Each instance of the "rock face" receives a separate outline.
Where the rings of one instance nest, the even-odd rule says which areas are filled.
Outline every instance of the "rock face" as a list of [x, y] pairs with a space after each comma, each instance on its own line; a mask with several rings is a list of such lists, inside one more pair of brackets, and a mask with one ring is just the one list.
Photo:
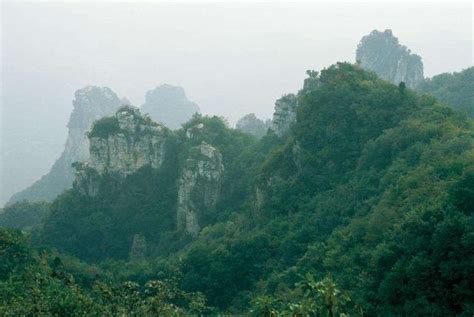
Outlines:
[[96, 123], [89, 135], [90, 141], [90, 157], [88, 161], [88, 166], [101, 174], [105, 172], [112, 172], [124, 175], [131, 174], [147, 164], [156, 169], [160, 167], [164, 158], [164, 148], [166, 137], [166, 129], [163, 125], [153, 122], [148, 118], [141, 115], [138, 109], [131, 107], [123, 107], [112, 117], [104, 118]]
[[198, 234], [202, 225], [214, 210], [221, 190], [224, 168], [222, 161], [222, 155], [217, 149], [206, 143], [202, 142], [199, 146], [192, 148], [179, 180], [177, 216], [177, 230], [184, 231], [194, 236]]
[[163, 124], [172, 129], [180, 128], [182, 124], [188, 121], [196, 113], [200, 112], [199, 106], [195, 103], [188, 100], [186, 96], [183, 88], [165, 84], [147, 92], [145, 102], [141, 108], [144, 113], [148, 113], [152, 119]]
[[402, 81], [410, 88], [415, 88], [423, 79], [423, 64], [420, 56], [411, 53], [411, 51], [404, 46], [400, 45], [398, 39], [393, 35], [391, 30], [386, 30], [382, 32], [375, 30], [368, 35], [362, 38], [357, 48], [356, 55], [356, 60], [360, 63], [363, 68], [377, 73], [380, 77], [397, 85]]
[[71, 165], [74, 162], [87, 160], [89, 156], [89, 141], [85, 133], [91, 128], [93, 122], [105, 116], [113, 114], [121, 105], [121, 101], [118, 97], [110, 88], [102, 87], [89, 86], [75, 92], [75, 98], [73, 102], [74, 107], [67, 125], [69, 129], [66, 144], [63, 152], [59, 159], [53, 165], [49, 173], [44, 176], [29, 187], [11, 197], [9, 204], [17, 201], [26, 200], [32, 201], [51, 200], [68, 188], [72, 185], [74, 178], [74, 171]]
[[122, 177], [133, 173], [142, 167], [148, 165], [156, 169], [160, 168], [165, 156], [165, 144], [167, 136], [167, 129], [162, 125], [154, 122], [148, 117], [142, 115], [138, 109], [130, 106], [124, 106], [118, 110], [113, 117], [105, 117], [95, 122], [91, 130], [88, 134], [90, 144], [89, 149], [90, 155], [88, 161], [73, 163], [76, 170], [76, 178], [73, 185], [80, 190], [83, 195], [94, 197], [98, 193], [101, 176], [107, 173]]
[[296, 115], [297, 99], [294, 94], [289, 94], [282, 97], [276, 101], [274, 111], [272, 123], [272, 130], [279, 136], [283, 136], [289, 129], [291, 125], [296, 119]]
[[257, 118], [254, 113], [250, 113], [241, 118], [236, 124], [236, 129], [241, 131], [252, 135], [258, 138], [262, 138], [266, 134], [268, 129], [271, 125], [271, 121], [264, 122], [264, 121]]
[[142, 259], [145, 257], [146, 253], [146, 239], [143, 235], [137, 234], [136, 233], [133, 237], [131, 248], [130, 247], [129, 260], [132, 261]]

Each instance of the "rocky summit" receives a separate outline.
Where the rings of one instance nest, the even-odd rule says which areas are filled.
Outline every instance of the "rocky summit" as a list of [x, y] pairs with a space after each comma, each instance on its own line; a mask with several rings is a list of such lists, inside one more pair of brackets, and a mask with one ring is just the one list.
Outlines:
[[148, 113], [152, 119], [163, 124], [172, 129], [176, 129], [189, 120], [196, 113], [200, 112], [199, 106], [195, 103], [187, 99], [184, 89], [181, 87], [164, 84], [156, 88], [147, 92], [144, 103], [141, 108], [144, 113]]
[[75, 98], [73, 101], [73, 109], [68, 124], [68, 135], [63, 153], [54, 164], [49, 173], [44, 176], [29, 187], [11, 197], [9, 204], [23, 200], [36, 201], [53, 199], [66, 189], [71, 187], [74, 179], [74, 171], [71, 164], [77, 161], [84, 161], [88, 159], [89, 155], [89, 140], [86, 135], [95, 121], [105, 116], [113, 114], [122, 104], [121, 100], [110, 88], [104, 87], [89, 86], [75, 91]]
[[356, 59], [364, 69], [372, 71], [382, 78], [397, 85], [401, 82], [405, 82], [406, 86], [413, 89], [423, 80], [423, 64], [420, 56], [412, 53], [407, 47], [400, 44], [398, 38], [394, 36], [391, 30], [388, 29], [383, 32], [375, 30], [361, 39], [356, 51]]
[[106, 171], [111, 172], [117, 172], [123, 174], [131, 174], [143, 166], [148, 165], [154, 168], [160, 168], [164, 155], [164, 145], [166, 133], [166, 129], [163, 125], [153, 122], [146, 117], [142, 117], [139, 110], [136, 108], [126, 106], [122, 108], [112, 117], [105, 118], [97, 122], [92, 130], [89, 134], [90, 142], [90, 153], [89, 166], [101, 173]]
[[272, 123], [269, 119], [264, 122], [264, 121], [256, 117], [255, 113], [251, 113], [244, 116], [236, 122], [236, 129], [254, 136], [257, 138], [263, 137], [267, 132], [268, 128], [270, 128]]
[[149, 117], [141, 115], [139, 109], [129, 106], [123, 106], [112, 117], [105, 117], [94, 123], [92, 130], [88, 133], [89, 143], [89, 157], [87, 161], [74, 164], [76, 175], [75, 186], [81, 189], [84, 195], [94, 196], [98, 193], [98, 189], [101, 175], [110, 174], [121, 177], [132, 174], [142, 167], [148, 165], [156, 169], [160, 167], [163, 161], [165, 153], [164, 147], [166, 139], [167, 128], [160, 124], [152, 121]]

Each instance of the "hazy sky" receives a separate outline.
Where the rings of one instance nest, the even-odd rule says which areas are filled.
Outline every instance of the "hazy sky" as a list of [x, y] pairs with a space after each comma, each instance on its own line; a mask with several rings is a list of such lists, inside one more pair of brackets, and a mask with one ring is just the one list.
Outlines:
[[2, 7], [2, 69], [1, 130], [2, 200], [44, 174], [59, 155], [66, 137], [66, 124], [72, 107], [71, 102], [75, 90], [88, 85], [108, 86], [120, 96], [124, 96], [139, 107], [143, 102], [146, 91], [164, 83], [182, 86], [190, 99], [198, 103], [204, 113], [226, 116], [232, 124], [245, 113], [253, 112], [262, 119], [271, 117], [274, 101], [284, 93], [295, 92], [301, 87], [307, 69], [320, 69], [337, 61], [354, 61], [355, 49], [361, 37], [373, 30], [390, 28], [403, 44], [422, 57], [426, 76], [460, 70], [472, 65], [472, 8], [470, 3], [385, 3], [381, 4], [305, 3], [237, 3], [231, 4], [199, 3], [67, 3], [55, 2], [47, 3], [3, 2]]

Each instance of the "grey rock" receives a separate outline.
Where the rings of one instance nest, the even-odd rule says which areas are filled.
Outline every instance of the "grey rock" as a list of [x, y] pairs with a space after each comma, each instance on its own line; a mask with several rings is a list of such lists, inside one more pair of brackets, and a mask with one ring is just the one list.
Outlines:
[[87, 162], [77, 162], [72, 165], [75, 169], [75, 179], [73, 185], [81, 194], [85, 196], [94, 197], [98, 194], [99, 190], [100, 176], [97, 171], [89, 167]]
[[222, 162], [222, 155], [217, 149], [202, 141], [200, 145], [192, 149], [180, 177], [179, 181], [177, 209], [177, 230], [184, 231], [194, 236], [198, 234], [203, 223], [203, 219], [211, 213], [214, 212], [221, 188], [224, 171], [224, 166]]
[[[76, 169], [76, 178], [74, 182], [74, 187], [80, 190], [83, 195], [93, 197], [97, 195], [101, 178], [105, 174], [110, 174], [121, 179], [128, 175], [132, 174], [142, 167], [149, 166], [155, 169], [160, 168], [165, 156], [165, 144], [167, 136], [167, 129], [163, 125], [154, 122], [146, 116], [142, 116], [138, 108], [126, 106], [119, 109], [113, 117], [105, 117], [95, 123], [89, 135], [90, 142], [89, 151], [89, 158], [86, 162], [73, 164]], [[116, 126], [103, 126], [104, 122], [116, 122]]]
[[119, 110], [115, 115], [119, 128], [120, 129], [105, 136], [94, 136], [91, 132], [90, 139], [90, 157], [88, 161], [88, 166], [96, 171], [100, 174], [107, 172], [113, 172], [117, 174], [124, 175], [132, 174], [140, 168], [148, 164], [153, 168], [158, 169], [161, 165], [163, 161], [165, 153], [164, 147], [166, 138], [166, 129], [163, 125], [153, 122], [150, 120], [146, 121], [137, 108], [126, 107]]
[[74, 107], [69, 120], [68, 127], [68, 135], [64, 150], [59, 158], [52, 167], [49, 173], [24, 190], [14, 195], [10, 199], [9, 204], [22, 200], [37, 201], [45, 200], [50, 201], [65, 190], [71, 187], [74, 179], [74, 170], [71, 166], [72, 162], [88, 160], [89, 154], [89, 140], [85, 134], [91, 127], [93, 122], [105, 116], [113, 114], [121, 105], [121, 101], [115, 93], [109, 88], [103, 87], [88, 86], [75, 92], [75, 98], [73, 102]]
[[198, 133], [204, 128], [204, 124], [202, 123], [200, 123], [186, 129], [186, 137], [189, 139], [193, 138], [196, 134], [200, 134]]
[[236, 129], [254, 136], [257, 138], [261, 138], [267, 133], [268, 127], [266, 123], [264, 121], [257, 118], [254, 113], [251, 113], [246, 115], [237, 121], [236, 125]]
[[142, 259], [145, 257], [146, 253], [146, 239], [143, 235], [137, 234], [136, 233], [133, 237], [131, 248], [130, 247], [129, 260], [132, 261]]
[[163, 123], [166, 126], [172, 129], [176, 129], [181, 127], [181, 125], [191, 119], [194, 114], [200, 112], [199, 106], [195, 103], [187, 99], [184, 89], [180, 87], [165, 84], [147, 92], [145, 102], [141, 108], [144, 113], [148, 113], [154, 121]]
[[382, 32], [375, 30], [368, 35], [362, 38], [357, 48], [356, 55], [356, 59], [364, 69], [369, 70], [374, 72], [383, 79], [397, 85], [401, 82], [405, 82], [406, 86], [413, 89], [423, 80], [423, 64], [420, 56], [412, 53], [404, 46], [399, 44], [398, 38], [394, 36], [391, 30], [386, 30]]

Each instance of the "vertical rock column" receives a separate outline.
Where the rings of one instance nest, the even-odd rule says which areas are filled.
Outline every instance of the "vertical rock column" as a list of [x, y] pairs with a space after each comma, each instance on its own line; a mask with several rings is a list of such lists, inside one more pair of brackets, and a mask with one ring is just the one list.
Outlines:
[[221, 188], [224, 170], [221, 152], [203, 141], [200, 145], [192, 149], [180, 177], [179, 182], [177, 216], [177, 230], [184, 231], [194, 236], [198, 234], [205, 218], [209, 215], [214, 212]]

